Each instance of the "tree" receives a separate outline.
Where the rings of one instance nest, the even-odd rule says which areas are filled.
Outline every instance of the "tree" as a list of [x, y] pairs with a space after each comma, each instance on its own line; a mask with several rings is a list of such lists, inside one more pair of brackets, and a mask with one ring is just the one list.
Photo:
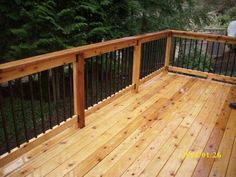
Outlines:
[[0, 21], [1, 39], [0, 50], [1, 58], [0, 63], [8, 61], [27, 57], [49, 52], [101, 41], [120, 37], [149, 32], [156, 31], [168, 28], [183, 29], [189, 29], [195, 24], [201, 24], [204, 17], [197, 8], [196, 10], [194, 0], [118, 0], [70, 0], [66, 1], [60, 0], [32, 0], [28, 1], [16, 0], [9, 1], [3, 0], [0, 5]]

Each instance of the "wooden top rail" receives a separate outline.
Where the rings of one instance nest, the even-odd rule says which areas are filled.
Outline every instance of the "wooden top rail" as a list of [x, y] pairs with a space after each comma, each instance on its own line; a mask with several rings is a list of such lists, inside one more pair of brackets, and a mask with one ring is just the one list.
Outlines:
[[236, 39], [232, 37], [228, 37], [226, 36], [209, 34], [190, 32], [185, 31], [169, 30], [164, 31], [151, 33], [117, 39], [83, 46], [59, 51], [41, 55], [20, 60], [6, 63], [0, 65], [0, 83], [15, 79], [32, 74], [52, 68], [66, 64], [74, 62], [76, 59], [76, 55], [82, 54], [85, 59], [98, 55], [112, 51], [128, 47], [134, 46], [139, 43], [139, 44], [169, 36], [197, 39], [212, 41], [224, 42], [230, 44], [236, 44]]
[[190, 32], [185, 31], [171, 30], [173, 38], [174, 37], [180, 37], [184, 38], [197, 39], [210, 41], [219, 42], [223, 42], [229, 44], [236, 44], [236, 38], [222, 35], [208, 34], [204, 33]]
[[126, 38], [125, 38], [98, 43], [69, 49], [59, 51], [28, 58], [20, 60], [7, 63], [0, 65], [0, 83], [15, 79], [21, 77], [42, 71], [59, 66], [66, 64], [71, 63], [76, 60], [76, 55], [81, 54], [86, 58], [87, 58], [101, 54], [110, 51], [135, 45], [136, 43], [136, 38], [134, 37], [128, 37]]

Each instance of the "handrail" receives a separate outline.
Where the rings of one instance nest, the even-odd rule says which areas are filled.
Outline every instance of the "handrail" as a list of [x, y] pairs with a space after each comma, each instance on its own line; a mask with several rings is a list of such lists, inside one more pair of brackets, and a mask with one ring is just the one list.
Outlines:
[[[4, 82], [21, 77], [48, 69], [54, 67], [69, 63], [71, 63], [76, 60], [74, 56], [78, 54], [83, 54], [85, 59], [96, 55], [105, 53], [110, 51], [119, 49], [136, 45], [139, 39], [141, 43], [164, 37], [169, 31], [167, 30], [165, 31], [152, 33], [135, 36], [120, 38], [122, 39], [116, 39], [83, 46], [63, 50], [49, 53], [23, 59], [2, 64], [0, 64], [0, 83]], [[26, 68], [30, 66], [30, 69]], [[12, 72], [13, 74], [8, 74]]]
[[[222, 42], [226, 44], [236, 44], [236, 39], [231, 37], [226, 36], [192, 32], [173, 30], [164, 30], [164, 31], [145, 34], [107, 41], [73, 48], [50, 53], [10, 62], [0, 65], [0, 84], [6, 82], [43, 71], [68, 64], [73, 65], [74, 107], [74, 117], [70, 120], [74, 122], [77, 117], [79, 127], [81, 128], [85, 126], [85, 122], [84, 118], [85, 112], [84, 98], [85, 96], [84, 89], [85, 83], [84, 76], [86, 62], [91, 61], [91, 57], [101, 56], [102, 54], [106, 54], [110, 52], [131, 48], [132, 48], [131, 53], [133, 53], [131, 57], [133, 64], [130, 70], [132, 69], [130, 85], [128, 85], [129, 90], [132, 89], [136, 92], [138, 92], [139, 84], [148, 77], [147, 75], [155, 70], [160, 69], [153, 73], [158, 73], [164, 70], [164, 69], [168, 71], [194, 75], [221, 80], [227, 82], [236, 83], [236, 78], [234, 77], [224, 76], [205, 72], [172, 66], [170, 62], [171, 54], [174, 43], [173, 42], [173, 37], [182, 38], [203, 40], [205, 41]], [[151, 68], [147, 73], [147, 74], [140, 77], [140, 72], [142, 72], [141, 61], [147, 62], [142, 50], [147, 47], [151, 46], [149, 51], [159, 53], [153, 49], [153, 45], [156, 49], [160, 45], [155, 45], [158, 39], [163, 39], [165, 43], [160, 43], [161, 46], [165, 45], [162, 54], [161, 65], [156, 68]], [[10, 161], [11, 159], [17, 157], [13, 155], [13, 156], [6, 157], [0, 166]], [[39, 141], [32, 143], [34, 144], [38, 144], [45, 138], [37, 138]], [[51, 132], [43, 135], [49, 136], [56, 134]], [[21, 154], [27, 150], [24, 150], [20, 152], [14, 151], [13, 152]], [[67, 124], [62, 126], [66, 127], [72, 123]], [[57, 128], [61, 126], [62, 125], [58, 125]]]
[[[122, 45], [134, 46], [137, 42], [139, 39], [141, 43], [157, 39], [166, 36], [171, 33], [172, 38], [173, 37], [188, 37], [194, 39], [198, 39], [214, 41], [225, 42], [231, 44], [236, 44], [236, 38], [222, 35], [209, 34], [193, 32], [176, 30], [164, 30], [164, 31], [145, 34], [117, 39], [97, 43], [68, 49], [58, 51], [40, 55], [27, 58], [23, 59], [2, 64], [0, 64], [0, 74], [13, 70], [21, 66], [24, 67], [31, 65], [42, 63], [48, 60], [56, 60], [57, 58], [61, 58], [66, 56], [75, 55], [81, 53], [87, 58], [93, 56], [97, 54], [101, 54], [116, 49], [122, 48]], [[110, 49], [109, 46], [114, 46]], [[93, 52], [90, 51], [95, 51]]]
[[[64, 127], [71, 125], [71, 122], [76, 122], [73, 120], [77, 119], [78, 125], [81, 128], [85, 126], [85, 93], [84, 89], [85, 85], [85, 80], [84, 75], [85, 69], [85, 65], [87, 61], [91, 61], [92, 57], [95, 57], [110, 53], [110, 54], [114, 51], [119, 52], [115, 54], [121, 55], [120, 52], [124, 49], [128, 49], [132, 52], [131, 47], [133, 47], [133, 54], [129, 54], [129, 57], [131, 57], [132, 62], [129, 67], [133, 72], [131, 72], [131, 82], [127, 89], [134, 88], [137, 92], [139, 87], [140, 77], [139, 75], [140, 71], [141, 49], [143, 44], [163, 38], [165, 38], [169, 32], [169, 30], [157, 32], [135, 36], [127, 37], [122, 38], [78, 47], [40, 55], [23, 59], [2, 64], [0, 64], [0, 84], [7, 85], [9, 84], [12, 85], [12, 82], [8, 81], [14, 81], [13, 83], [17, 83], [22, 80], [23, 77], [28, 76], [24, 79], [24, 83], [28, 78], [32, 78], [32, 75], [39, 77], [40, 72], [45, 71], [48, 73], [49, 80], [53, 80], [52, 71], [51, 69], [61, 66], [65, 69], [72, 66], [73, 68], [73, 99], [74, 111], [71, 119], [68, 119], [69, 122], [65, 122]], [[7, 154], [3, 154], [4, 160], [3, 164], [9, 162], [10, 159], [12, 159], [12, 154], [20, 154], [26, 151], [25, 147], [25, 142], [24, 145], [20, 144], [20, 148], [16, 148], [12, 150], [8, 148], [8, 151], [11, 152], [11, 156], [4, 156]], [[33, 145], [28, 147], [33, 147], [37, 144], [42, 141], [43, 138], [36, 138], [37, 136], [29, 143]], [[41, 137], [49, 137], [55, 135], [51, 131], [45, 130], [47, 131], [39, 135]], [[58, 122], [58, 126], [54, 126], [52, 130], [59, 129], [59, 125], [64, 122]], [[48, 86], [49, 93], [51, 89], [58, 89], [56, 88], [51, 88]], [[121, 53], [126, 57], [128, 57], [126, 53]], [[31, 88], [33, 88], [31, 79]], [[53, 90], [53, 92], [57, 92], [57, 90]], [[34, 96], [30, 95], [31, 99]], [[13, 121], [16, 121], [15, 117]], [[65, 93], [61, 93], [64, 94], [65, 97]], [[91, 112], [91, 108], [89, 111]], [[18, 146], [19, 144], [17, 140]]]
[[236, 59], [236, 55], [233, 51], [232, 45], [236, 45], [236, 38], [227, 36], [211, 34], [183, 31], [171, 30], [173, 41], [173, 45], [171, 64], [168, 68], [168, 71], [175, 72], [203, 77], [219, 81], [231, 83], [236, 84], [236, 79], [232, 74], [235, 73]]
[[233, 37], [226, 36], [222, 35], [209, 34], [196, 32], [183, 31], [175, 30], [170, 30], [172, 34], [173, 37], [181, 37], [193, 39], [198, 39], [210, 41], [224, 42], [228, 44], [236, 44], [236, 39]]

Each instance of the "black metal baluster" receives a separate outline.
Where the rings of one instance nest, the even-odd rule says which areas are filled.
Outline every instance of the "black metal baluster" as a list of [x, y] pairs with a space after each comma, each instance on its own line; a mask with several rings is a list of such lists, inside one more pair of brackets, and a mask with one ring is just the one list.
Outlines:
[[198, 69], [197, 70], [199, 71], [201, 60], [202, 50], [203, 44], [203, 40], [201, 40], [200, 49], [198, 63]]
[[159, 67], [163, 66], [162, 65], [162, 51], [163, 53], [162, 49], [163, 51], [162, 46], [162, 39], [159, 39], [159, 44], [158, 42], [159, 47], [158, 45], [159, 52], [158, 50], [159, 55], [158, 53], [159, 63]]
[[213, 42], [212, 45], [211, 52], [210, 61], [208, 69], [208, 72], [212, 71], [211, 70], [212, 60], [214, 48], [215, 42]]
[[50, 79], [50, 70], [48, 70], [48, 74], [47, 85], [48, 89], [47, 87], [48, 95], [48, 104], [49, 118], [50, 127], [52, 130], [52, 122], [53, 124], [52, 119], [51, 104], [51, 89], [50, 82], [51, 84]]
[[125, 88], [128, 84], [128, 78], [129, 80], [128, 73], [128, 61], [129, 55], [128, 57], [129, 52], [129, 48], [125, 48], [125, 60], [124, 58], [125, 62], [125, 83], [124, 81]]
[[217, 54], [216, 55], [214, 67], [213, 72], [216, 73], [216, 71], [217, 59], [219, 55], [220, 43], [218, 43], [217, 50]]
[[161, 39], [163, 38], [159, 39], [159, 50], [160, 48], [159, 53], [160, 67], [162, 67], [162, 65], [163, 61], [162, 63], [163, 57], [163, 39]]
[[151, 57], [150, 58], [149, 69], [150, 67], [148, 74], [152, 73], [154, 70], [154, 50], [153, 52], [154, 46], [154, 42], [153, 44], [154, 41], [149, 42], [152, 44], [150, 44], [151, 46], [150, 51], [151, 49], [150, 54]]
[[187, 62], [187, 70], [189, 67], [189, 61], [191, 58], [191, 52], [192, 48], [191, 50], [192, 44], [192, 39], [190, 39], [189, 50]]
[[123, 68], [123, 88], [125, 88], [126, 87], [127, 77], [126, 73], [128, 72], [126, 72], [127, 70], [126, 66], [127, 68], [127, 54], [128, 50], [127, 49], [129, 48], [124, 48], [126, 49], [122, 49], [124, 50], [123, 53], [123, 61], [124, 59]]
[[229, 62], [232, 50], [232, 45], [231, 43], [229, 47], [230, 49], [228, 55], [226, 66], [225, 73], [224, 75], [229, 75], [227, 74], [228, 70]]
[[120, 54], [120, 50], [117, 51], [117, 55], [118, 59], [117, 57], [118, 61], [118, 73], [117, 77], [118, 76], [117, 80], [117, 84], [116, 93], [120, 88], [120, 81], [121, 75], [120, 70], [121, 66], [119, 65], [121, 65], [120, 60], [121, 59]]
[[144, 66], [144, 44], [141, 44], [141, 53], [140, 58], [141, 56], [140, 61], [140, 69], [139, 78], [141, 79], [143, 76], [143, 72], [144, 68], [143, 70]]
[[119, 89], [120, 91], [122, 89], [122, 85], [123, 75], [123, 53], [122, 48], [119, 53], [120, 59], [120, 78], [119, 83], [120, 81], [119, 86], [120, 86]]
[[144, 61], [144, 73], [143, 77], [145, 77], [147, 73], [148, 61], [147, 63], [148, 58], [148, 54], [149, 50], [148, 49], [148, 44], [150, 43], [145, 43], [144, 46], [144, 52], [145, 50], [144, 55], [144, 59], [143, 57]]
[[224, 42], [223, 54], [221, 58], [221, 62], [219, 74], [221, 74], [223, 63], [224, 58], [225, 56], [225, 52], [226, 44]]
[[147, 62], [146, 60], [147, 64], [147, 71], [145, 75], [146, 76], [149, 74], [150, 70], [151, 56], [151, 42], [148, 42], [148, 47], [147, 58]]
[[192, 68], [190, 69], [195, 69], [195, 64], [197, 51], [198, 44], [198, 40], [195, 40], [194, 50], [193, 61]]
[[105, 56], [105, 77], [106, 75], [105, 84], [105, 98], [107, 98], [109, 94], [108, 93], [108, 69], [109, 71], [108, 66], [108, 53], [106, 53]]
[[130, 50], [130, 84], [132, 84], [132, 79], [133, 65], [133, 59], [134, 55], [133, 57], [134, 50], [134, 47], [130, 48], [133, 50]]
[[88, 77], [89, 73], [89, 62], [87, 59], [85, 62], [85, 69], [84, 67], [85, 71], [85, 102], [86, 108], [85, 108], [86, 110], [89, 106], [89, 95], [88, 97], [89, 93], [89, 75]]
[[[133, 68], [132, 67], [134, 66], [130, 66], [133, 64], [131, 63], [133, 59], [133, 54], [134, 48], [132, 47], [130, 47], [128, 51], [128, 70], [129, 80], [128, 85], [131, 85], [132, 83], [132, 70]], [[141, 68], [140, 69], [141, 71]]]
[[100, 99], [102, 102], [103, 98], [103, 93], [104, 89], [103, 88], [103, 83], [104, 81], [103, 78], [104, 80], [103, 75], [103, 65], [104, 55], [102, 55], [100, 56], [101, 64], [101, 72], [100, 70], [101, 76], [101, 80], [100, 87], [101, 85], [100, 94], [101, 99]]
[[156, 40], [154, 46], [154, 55], [155, 61], [154, 60], [155, 70], [156, 70], [160, 69], [158, 67], [158, 57], [157, 56], [158, 52], [157, 43], [158, 45], [158, 40]]
[[124, 71], [123, 73], [124, 69], [124, 55], [123, 51], [125, 50], [121, 49], [120, 53], [121, 59], [120, 58], [121, 62], [121, 78], [120, 87], [121, 85], [120, 91], [122, 89], [124, 84], [123, 83]]
[[94, 80], [94, 60], [93, 62], [94, 58], [89, 59], [91, 60], [91, 80], [90, 78], [91, 86], [91, 106], [94, 105], [94, 83], [95, 85]]
[[8, 138], [7, 123], [6, 118], [4, 114], [3, 107], [4, 103], [3, 105], [3, 100], [2, 87], [0, 83], [0, 110], [1, 114], [2, 122], [3, 129], [5, 142], [6, 144], [6, 148], [7, 152], [10, 152], [9, 138]]
[[171, 65], [175, 66], [174, 65], [175, 61], [176, 47], [176, 38], [172, 39], [174, 40], [173, 52], [172, 56], [172, 60]]
[[109, 55], [109, 60], [110, 74], [110, 83], [109, 81], [110, 84], [109, 95], [112, 95], [112, 91], [113, 89], [112, 84], [113, 84], [112, 80], [113, 78], [112, 74], [113, 70], [112, 67], [113, 59], [113, 55], [112, 54], [114, 53], [110, 52]]
[[116, 70], [117, 65], [116, 67], [117, 63], [116, 65], [117, 62], [116, 57], [116, 51], [114, 51], [113, 54], [114, 68], [113, 81], [113, 95], [116, 91], [116, 85], [117, 77], [116, 72], [117, 68]]
[[96, 102], [97, 104], [99, 100], [98, 99], [98, 58], [96, 55], [95, 59], [96, 63], [96, 90], [95, 88], [96, 92]]
[[163, 47], [162, 60], [162, 68], [165, 64], [165, 58], [166, 48], [167, 38], [162, 38], [163, 40]]
[[[128, 81], [127, 85], [130, 85], [132, 82], [132, 77], [131, 79], [132, 75], [130, 75], [130, 72], [132, 72], [131, 64], [131, 60], [133, 60], [133, 51], [132, 53], [133, 49], [132, 51], [133, 47], [131, 47], [129, 48], [128, 49], [127, 64], [127, 69], [128, 79], [127, 83]], [[140, 75], [141, 72], [138, 74]], [[141, 68], [139, 69], [141, 70]]]
[[[236, 70], [234, 70], [235, 65], [236, 61], [236, 53], [234, 53], [234, 57], [232, 66], [231, 71], [230, 77], [231, 76], [232, 78], [233, 74], [235, 74], [236, 73]], [[235, 72], [235, 73], [234, 73], [234, 72]]]
[[147, 76], [150, 72], [150, 67], [151, 63], [150, 65], [151, 61], [151, 53], [152, 55], [151, 51], [152, 52], [151, 48], [152, 50], [151, 44], [153, 43], [149, 42], [147, 44], [148, 51], [147, 49], [148, 53], [147, 51], [147, 61], [146, 59], [147, 65], [147, 70], [145, 76]]
[[39, 87], [40, 101], [40, 108], [41, 122], [43, 132], [45, 132], [45, 123], [44, 116], [43, 105], [42, 90], [42, 73], [38, 73]]
[[141, 78], [143, 78], [145, 74], [144, 75], [145, 71], [145, 60], [146, 46], [144, 42], [142, 45], [141, 61], [142, 65], [141, 72]]
[[157, 44], [158, 52], [157, 54], [158, 58], [158, 67], [159, 69], [162, 65], [162, 42], [161, 44], [162, 40], [160, 39], [158, 39], [158, 46]]
[[209, 43], [210, 42], [206, 41], [207, 42], [207, 46], [206, 47], [204, 60], [203, 65], [203, 73], [205, 71], [206, 59], [208, 51]]
[[152, 55], [151, 57], [152, 53], [150, 52], [152, 52], [151, 48], [152, 50], [152, 42], [148, 42], [148, 55], [147, 59], [148, 57], [147, 64], [147, 71], [145, 75], [146, 77], [150, 72], [151, 67], [149, 66], [151, 66], [151, 62], [152, 58], [151, 59]]
[[56, 113], [56, 117], [57, 125], [61, 124], [60, 123], [59, 116], [58, 101], [58, 93], [57, 88], [58, 90], [57, 83], [58, 85], [57, 81], [57, 77], [58, 71], [57, 73], [58, 68], [55, 68], [52, 73], [52, 82], [54, 90], [52, 91], [56, 92], [54, 94], [54, 98], [53, 98], [55, 102]]
[[63, 81], [62, 79], [62, 85], [63, 99], [63, 112], [64, 120], [65, 122], [68, 117], [66, 117], [66, 95], [65, 80], [65, 65], [63, 65], [62, 68], [62, 77]]
[[154, 65], [153, 63], [154, 67], [154, 71], [158, 70], [159, 68], [158, 69], [157, 58], [157, 46], [156, 48], [157, 44], [157, 40], [155, 40], [154, 43], [154, 49], [153, 47], [154, 52], [153, 57], [154, 55]]
[[147, 59], [148, 55], [148, 43], [145, 43], [144, 46], [144, 52], [145, 50], [144, 55], [144, 59], [143, 57], [144, 63], [144, 72], [143, 77], [147, 76], [146, 75], [147, 69], [147, 63], [148, 57]]
[[124, 49], [123, 50], [123, 79], [122, 77], [123, 81], [123, 88], [127, 87], [126, 86], [126, 82], [127, 78], [126, 72], [127, 68], [126, 70], [127, 64], [127, 48], [126, 48]]
[[34, 97], [33, 92], [34, 94], [33, 89], [32, 80], [32, 76], [29, 76], [30, 89], [31, 105], [32, 117], [34, 132], [34, 137], [37, 137], [36, 122], [34, 108]]
[[176, 66], [179, 67], [179, 62], [182, 48], [182, 38], [179, 38], [179, 48], [178, 55], [177, 59]]
[[152, 67], [151, 72], [151, 73], [155, 71], [156, 67], [155, 69], [155, 54], [154, 56], [155, 52], [155, 47], [154, 49], [155, 45], [155, 41], [152, 41], [152, 62], [151, 69]]
[[183, 54], [182, 63], [181, 67], [184, 68], [185, 57], [186, 47], [186, 37], [184, 40], [184, 47]]
[[24, 101], [23, 103], [24, 98], [23, 89], [24, 91], [22, 84], [21, 78], [19, 79], [18, 80], [20, 91], [20, 101], [21, 107], [22, 117], [24, 129], [24, 132], [25, 138], [27, 142], [29, 141], [27, 129], [26, 120], [25, 114]]
[[122, 79], [123, 75], [123, 49], [122, 49], [120, 50], [119, 51], [119, 55], [120, 69], [119, 85], [119, 90], [117, 91], [121, 90], [123, 85], [122, 86], [122, 82], [123, 78]]
[[69, 64], [69, 87], [70, 91], [69, 95], [69, 99], [70, 113], [71, 118], [73, 114], [72, 112], [72, 108], [73, 102], [72, 104], [73, 98], [72, 100], [73, 89], [72, 76], [73, 78], [72, 71], [72, 64]]

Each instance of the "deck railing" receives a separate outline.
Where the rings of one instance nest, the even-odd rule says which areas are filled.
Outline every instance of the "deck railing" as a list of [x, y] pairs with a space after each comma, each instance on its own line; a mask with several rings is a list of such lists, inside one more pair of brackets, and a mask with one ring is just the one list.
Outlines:
[[215, 35], [197, 33], [176, 31], [172, 31], [172, 44], [171, 50], [170, 65], [169, 70], [172, 71], [180, 72], [199, 76], [227, 82], [235, 82], [236, 70], [236, 39], [231, 37]]
[[[235, 83], [236, 67], [236, 63], [235, 51], [232, 46], [236, 44], [236, 39], [230, 37], [178, 31], [167, 30], [165, 31], [124, 38], [65, 50], [29, 58], [0, 65], [0, 149], [1, 155], [0, 166], [1, 166], [58, 133], [67, 127], [73, 125], [77, 122], [80, 128], [85, 126], [85, 115], [90, 113], [129, 90], [133, 90], [138, 93], [139, 83], [164, 70], [200, 76]], [[226, 59], [224, 64], [224, 58], [227, 53]]]

